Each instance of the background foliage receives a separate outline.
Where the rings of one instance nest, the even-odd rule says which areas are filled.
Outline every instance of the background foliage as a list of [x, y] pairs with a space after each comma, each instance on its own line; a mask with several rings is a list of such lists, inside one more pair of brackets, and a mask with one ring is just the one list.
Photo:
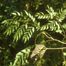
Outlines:
[[65, 49], [66, 45], [66, 21], [65, 23], [66, 19], [66, 1], [64, 0], [0, 0], [0, 66], [66, 66], [66, 47]]

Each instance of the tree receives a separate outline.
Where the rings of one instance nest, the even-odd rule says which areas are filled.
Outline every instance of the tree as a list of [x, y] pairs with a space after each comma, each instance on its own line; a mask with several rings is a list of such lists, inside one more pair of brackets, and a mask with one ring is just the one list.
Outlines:
[[[6, 46], [6, 47], [4, 46], [6, 52], [5, 53], [2, 49], [1, 51], [4, 53], [5, 61], [4, 59], [4, 64], [6, 64], [6, 66], [9, 66], [9, 62], [10, 64], [10, 66], [39, 66], [45, 65], [46, 66], [58, 66], [62, 65], [61, 66], [65, 65], [65, 56], [62, 54], [66, 54], [64, 52], [65, 48], [66, 50], [65, 45], [66, 36], [65, 33], [66, 35], [65, 29], [66, 31], [66, 22], [65, 24], [66, 16], [66, 8], [65, 1], [61, 0], [49, 0], [51, 1], [47, 0], [48, 1], [44, 0], [45, 1], [41, 0], [32, 0], [34, 1], [28, 0], [23, 0], [25, 1], [19, 0], [12, 0], [10, 1], [6, 0], [2, 0], [4, 1], [0, 1], [1, 4], [0, 7], [1, 10], [0, 11], [1, 12], [0, 15], [1, 26], [0, 28], [2, 37], [1, 35], [1, 39], [2, 43], [4, 39]], [[15, 53], [16, 54], [15, 61], [14, 59]], [[13, 56], [11, 56], [13, 54], [11, 54], [14, 50]], [[13, 58], [11, 60], [10, 56], [11, 57]], [[55, 56], [56, 53], [56, 58]], [[7, 60], [9, 61], [6, 61]]]

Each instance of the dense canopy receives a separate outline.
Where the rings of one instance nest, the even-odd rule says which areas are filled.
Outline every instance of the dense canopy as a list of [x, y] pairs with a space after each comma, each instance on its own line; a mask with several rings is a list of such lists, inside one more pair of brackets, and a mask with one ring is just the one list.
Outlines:
[[64, 0], [0, 0], [0, 66], [66, 66], [66, 1]]

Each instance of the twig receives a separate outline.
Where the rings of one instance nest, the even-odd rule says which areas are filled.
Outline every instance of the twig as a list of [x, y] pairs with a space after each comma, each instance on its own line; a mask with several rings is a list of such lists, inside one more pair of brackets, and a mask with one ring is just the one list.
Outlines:
[[54, 39], [52, 36], [50, 37], [44, 32], [41, 33], [44, 34], [47, 38], [60, 43], [62, 44], [66, 44], [66, 43], [59, 40], [58, 39]]
[[58, 48], [46, 48], [46, 50], [61, 50], [66, 49], [66, 47], [62, 47]]

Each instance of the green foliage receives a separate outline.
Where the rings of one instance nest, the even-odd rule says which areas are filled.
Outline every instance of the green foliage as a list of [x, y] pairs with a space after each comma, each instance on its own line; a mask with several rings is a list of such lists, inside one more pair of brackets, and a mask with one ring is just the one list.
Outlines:
[[[14, 37], [13, 37], [14, 38], [13, 41], [16, 41], [17, 42], [18, 40], [22, 38], [24, 40], [24, 42], [27, 42], [31, 38], [32, 35], [34, 33], [35, 29], [33, 26], [31, 26], [31, 24], [29, 22], [30, 21], [29, 19], [31, 19], [34, 22], [35, 19], [33, 18], [33, 16], [31, 16], [31, 14], [28, 13], [27, 11], [24, 12], [27, 14], [27, 15], [24, 16], [20, 16], [20, 18], [19, 18], [20, 13], [17, 12], [17, 14], [16, 13], [12, 13], [14, 16], [13, 19], [8, 19], [8, 20], [5, 20], [1, 23], [7, 27], [6, 31], [3, 33], [6, 34], [7, 36], [9, 35], [10, 36], [11, 34], [14, 34]], [[27, 16], [29, 16], [29, 18]], [[23, 38], [22, 38], [23, 35]], [[26, 20], [24, 21], [24, 20]], [[25, 22], [27, 22], [25, 23]], [[26, 17], [25, 16], [26, 16]], [[17, 18], [18, 18], [18, 19]], [[21, 21], [22, 20], [22, 21]], [[15, 33], [15, 34], [14, 34]]]
[[28, 48], [26, 48], [22, 50], [16, 54], [16, 56], [15, 60], [13, 64], [13, 66], [26, 66], [24, 65], [28, 64], [27, 58], [29, 57], [30, 49]]
[[[62, 10], [58, 12], [54, 12], [53, 8], [48, 6], [48, 9], [46, 10], [48, 14], [45, 14], [42, 12], [37, 13], [36, 16], [38, 19], [47, 19], [48, 21], [48, 23], [43, 25], [42, 25], [40, 30], [48, 30], [57, 32], [62, 33], [62, 30], [64, 26], [62, 26], [60, 22], [62, 22], [65, 18], [66, 12], [65, 14], [66, 10], [65, 12], [66, 9]], [[59, 25], [59, 23], [60, 23], [60, 24]], [[65, 24], [64, 23], [64, 25], [65, 25]], [[61, 27], [62, 27], [62, 28], [61, 29]]]
[[[6, 0], [1, 0], [0, 3], [0, 40], [2, 45], [0, 45], [3, 49], [3, 47], [5, 48], [4, 51], [1, 49], [0, 50], [4, 53], [4, 57], [5, 57], [3, 66], [6, 65], [4, 66], [9, 66], [9, 62], [10, 64], [10, 66], [42, 66], [42, 65], [44, 66], [43, 64], [45, 64], [45, 66], [47, 66], [48, 66], [47, 63], [50, 63], [50, 66], [57, 66], [64, 63], [63, 62], [63, 61], [58, 62], [58, 65], [57, 62], [55, 62], [57, 59], [58, 58], [64, 53], [65, 56], [65, 52], [63, 51], [61, 51], [60, 55], [58, 50], [58, 52], [53, 50], [53, 49], [57, 50], [59, 48], [65, 47], [66, 37], [66, 21], [65, 23], [66, 19], [66, 14], [65, 1], [59, 0], [32, 0], [34, 1], [28, 0], [10, 0], [12, 1]], [[47, 57], [45, 59], [44, 55], [44, 51], [39, 49], [41, 48], [42, 45], [42, 47], [44, 46], [45, 51], [47, 52], [46, 50], [48, 50], [48, 59]], [[31, 58], [31, 56], [33, 52], [33, 51], [35, 52], [39, 52], [39, 50], [43, 52], [41, 53], [39, 53], [41, 55], [39, 55], [36, 53], [34, 57], [35, 57], [34, 60]], [[14, 56], [16, 55], [15, 60], [14, 59], [11, 55], [12, 55], [11, 52], [13, 52], [14, 51], [13, 57]], [[36, 45], [40, 47], [37, 48], [37, 50], [34, 51], [34, 49], [36, 49]], [[64, 58], [63, 59], [65, 64], [66, 59]], [[57, 54], [56, 58], [55, 56], [54, 58], [54, 54]], [[20, 46], [18, 49], [17, 46], [18, 46], [20, 45]], [[7, 59], [6, 60], [6, 55], [7, 55]], [[7, 49], [8, 51], [9, 53], [7, 53]], [[12, 57], [12, 59], [10, 58], [8, 57]], [[31, 61], [32, 59], [32, 63], [31, 65]], [[30, 46], [30, 48], [27, 47]], [[42, 58], [39, 57], [42, 56]], [[50, 55], [51, 59], [49, 57]], [[6, 54], [10, 54], [8, 55]], [[47, 54], [45, 55], [47, 56]], [[64, 57], [63, 55], [62, 57]], [[53, 64], [52, 62], [53, 60]], [[33, 49], [30, 49], [31, 48]], [[35, 60], [36, 59], [38, 60]], [[44, 63], [41, 63], [42, 62]]]

